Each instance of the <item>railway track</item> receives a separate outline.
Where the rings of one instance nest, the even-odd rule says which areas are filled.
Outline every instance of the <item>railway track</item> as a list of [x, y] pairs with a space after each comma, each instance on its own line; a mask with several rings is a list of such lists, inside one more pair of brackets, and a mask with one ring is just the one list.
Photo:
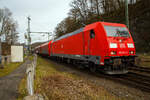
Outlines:
[[128, 74], [122, 75], [116, 75], [114, 76], [106, 75], [98, 72], [94, 74], [96, 76], [105, 78], [113, 81], [116, 82], [126, 85], [129, 87], [138, 89], [144, 92], [150, 93], [150, 76], [144, 75], [139, 73], [129, 72]]
[[126, 80], [130, 82], [131, 82], [131, 85], [133, 82], [133, 86], [136, 88], [140, 88], [139, 89], [146, 92], [150, 92], [150, 68], [143, 67], [137, 66], [133, 66], [135, 67], [130, 67], [129, 69], [129, 73], [124, 76], [121, 76], [121, 78]]
[[92, 73], [88, 71], [88, 73], [97, 77], [103, 78], [114, 81], [115, 82], [126, 85], [126, 86], [140, 90], [147, 93], [150, 93], [150, 76], [145, 75], [137, 73], [131, 72], [127, 73], [129, 74], [121, 75], [115, 75], [113, 76], [104, 74], [100, 72]]
[[133, 72], [129, 72], [128, 74], [121, 76], [120, 75], [118, 79], [126, 82], [123, 83], [130, 85], [128, 86], [134, 87], [146, 92], [150, 92], [150, 77], [145, 75], [134, 73]]
[[[107, 79], [115, 82], [118, 83], [125, 85], [132, 88], [138, 89], [144, 92], [149, 93], [150, 93], [150, 76], [144, 75], [139, 73], [131, 72], [127, 73], [129, 74], [120, 75], [116, 75], [110, 76], [112, 75], [107, 75], [99, 71], [98, 71], [95, 73], [90, 72], [88, 69], [83, 69], [85, 70], [79, 69], [78, 70], [77, 65], [68, 64], [64, 63], [60, 63], [60, 64], [64, 64], [63, 65], [73, 69], [73, 70], [77, 70], [81, 72], [95, 77]], [[73, 67], [70, 67], [71, 66]]]
[[130, 67], [127, 69], [132, 70], [141, 72], [145, 72], [150, 74], [150, 68], [143, 67], [137, 66], [133, 66], [135, 67]]
[[98, 77], [103, 78], [114, 81], [115, 82], [120, 83], [132, 88], [138, 89], [144, 92], [150, 93], [150, 76], [144, 75], [139, 73], [129, 72], [128, 74], [122, 75], [115, 75], [113, 76], [104, 74], [104, 73], [97, 71], [99, 72], [93, 73], [88, 70], [79, 70], [86, 73], [90, 73], [88, 74]]
[[150, 77], [148, 76], [143, 75], [135, 73], [129, 72], [128, 74], [124, 75], [110, 76], [97, 73], [96, 74], [100, 76], [101, 78], [101, 76], [105, 78], [113, 81], [116, 82], [126, 85], [129, 87], [138, 89], [144, 92], [150, 93]]
[[120, 83], [132, 88], [138, 89], [144, 92], [150, 93], [150, 76], [144, 75], [139, 73], [131, 72], [127, 73], [129, 74], [121, 75], [115, 75], [113, 76], [104, 74], [104, 73], [97, 71], [99, 72], [93, 73], [88, 70], [79, 70], [86, 73], [90, 73], [89, 74], [97, 77], [102, 78], [108, 79], [118, 83]]

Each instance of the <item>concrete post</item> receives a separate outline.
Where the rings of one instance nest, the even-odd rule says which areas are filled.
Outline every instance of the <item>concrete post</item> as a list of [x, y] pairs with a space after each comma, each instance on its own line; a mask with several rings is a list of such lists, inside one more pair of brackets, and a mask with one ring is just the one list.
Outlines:
[[127, 27], [129, 28], [129, 19], [128, 6], [128, 0], [125, 0], [125, 10], [126, 22]]

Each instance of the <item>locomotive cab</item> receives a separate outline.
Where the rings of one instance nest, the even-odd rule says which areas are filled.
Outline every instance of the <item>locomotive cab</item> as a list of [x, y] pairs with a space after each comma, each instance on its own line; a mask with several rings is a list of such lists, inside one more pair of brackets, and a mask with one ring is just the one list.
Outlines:
[[104, 26], [105, 33], [107, 40], [108, 46], [106, 47], [108, 47], [107, 51], [105, 55], [105, 59], [104, 62], [107, 67], [105, 67], [108, 72], [106, 72], [110, 74], [119, 73], [117, 74], [127, 73], [128, 71], [127, 72], [127, 67], [132, 64], [134, 64], [135, 52], [135, 46], [131, 35], [129, 31], [125, 25], [121, 24], [119, 24], [103, 23], [103, 28]]

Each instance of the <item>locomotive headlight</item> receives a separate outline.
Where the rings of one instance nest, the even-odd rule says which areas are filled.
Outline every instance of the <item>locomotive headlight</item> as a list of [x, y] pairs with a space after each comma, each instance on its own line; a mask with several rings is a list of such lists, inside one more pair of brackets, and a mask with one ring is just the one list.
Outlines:
[[127, 44], [128, 48], [134, 48], [134, 44], [133, 43], [129, 43]]
[[111, 51], [110, 54], [112, 55], [116, 55], [116, 51]]
[[129, 51], [129, 54], [134, 54], [134, 51]]
[[117, 48], [117, 43], [110, 43], [110, 48]]

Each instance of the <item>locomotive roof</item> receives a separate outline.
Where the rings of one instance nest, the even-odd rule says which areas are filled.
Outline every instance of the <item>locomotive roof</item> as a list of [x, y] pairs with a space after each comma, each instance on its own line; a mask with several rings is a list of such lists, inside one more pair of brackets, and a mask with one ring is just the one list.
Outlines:
[[57, 41], [70, 36], [77, 34], [81, 32], [93, 29], [99, 24], [108, 25], [119, 26], [123, 27], [126, 25], [117, 23], [103, 22], [99, 22], [101, 21], [97, 22], [87, 25], [86, 26], [79, 29], [73, 32], [69, 33], [66, 34], [54, 40], [53, 42]]
[[54, 42], [62, 39], [73, 35], [77, 34], [81, 32], [83, 32], [84, 28], [81, 28], [73, 32], [69, 33], [66, 34], [54, 40]]
[[[94, 23], [87, 25], [86, 26], [76, 30], [74, 32], [68, 33], [54, 40], [53, 42], [57, 41], [70, 36], [77, 34], [84, 31], [85, 27], [88, 29], [87, 27], [89, 26], [91, 30], [92, 29], [99, 23], [101, 22], [97, 22], [95, 23]], [[92, 26], [93, 26], [93, 27], [92, 28]]]

